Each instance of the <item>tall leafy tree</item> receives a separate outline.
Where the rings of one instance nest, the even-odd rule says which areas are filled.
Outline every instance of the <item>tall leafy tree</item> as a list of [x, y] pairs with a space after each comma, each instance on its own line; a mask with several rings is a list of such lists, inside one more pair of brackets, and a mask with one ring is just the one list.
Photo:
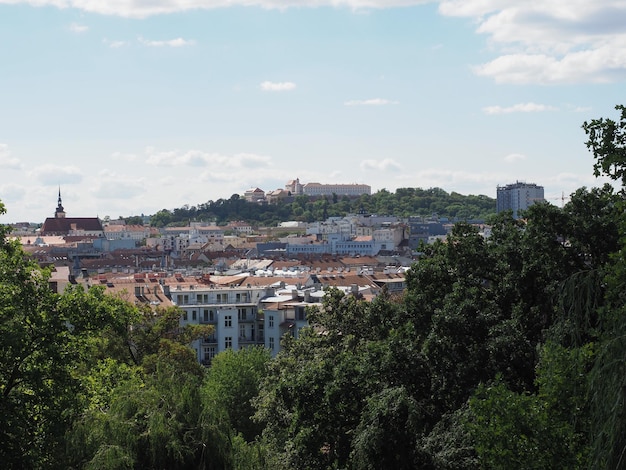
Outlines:
[[[429, 374], [423, 356], [414, 344], [415, 330], [398, 303], [383, 295], [370, 303], [329, 289], [321, 309], [308, 312], [311, 327], [303, 332], [297, 341], [287, 335], [283, 341], [283, 349], [271, 364], [257, 401], [257, 417], [264, 425], [263, 438], [268, 450], [268, 464], [273, 468], [343, 468], [352, 465], [356, 468], [383, 468], [393, 463], [409, 469], [419, 466], [423, 456], [418, 446], [419, 439], [429, 424], [430, 411], [427, 403], [430, 392]], [[393, 408], [389, 407], [396, 399], [400, 400]]]
[[[0, 412], [4, 424], [0, 430], [0, 459], [6, 468], [63, 468], [65, 460], [64, 435], [84, 406], [81, 376], [95, 364], [96, 338], [106, 330], [114, 335], [124, 329], [130, 318], [132, 309], [128, 304], [115, 299], [102, 297], [102, 291], [87, 293], [81, 289], [72, 289], [66, 294], [54, 294], [48, 285], [49, 271], [41, 269], [24, 254], [18, 242], [6, 240], [6, 228], [0, 228]], [[0, 204], [0, 214], [5, 208]]]
[[257, 395], [269, 361], [271, 357], [269, 351], [263, 348], [253, 347], [235, 351], [229, 349], [217, 355], [212, 362], [202, 389], [204, 406], [208, 414], [215, 413], [219, 411], [225, 412], [234, 434], [241, 434], [244, 439], [249, 442], [254, 441], [260, 434], [262, 430], [260, 424], [252, 420], [255, 411], [252, 401]]
[[592, 399], [593, 444], [593, 468], [626, 469], [626, 366], [624, 352], [626, 348], [626, 307], [624, 296], [624, 286], [626, 282], [626, 260], [624, 248], [626, 248], [626, 219], [624, 215], [626, 188], [626, 106], [615, 106], [620, 113], [619, 121], [601, 118], [584, 123], [583, 127], [588, 137], [587, 146], [592, 152], [595, 159], [594, 172], [596, 176], [604, 175], [621, 184], [620, 199], [615, 205], [618, 215], [617, 223], [621, 236], [619, 243], [619, 249], [612, 257], [603, 283], [606, 288], [605, 303], [599, 308], [598, 321], [600, 328], [600, 337], [597, 359], [591, 372], [590, 388], [589, 392]]

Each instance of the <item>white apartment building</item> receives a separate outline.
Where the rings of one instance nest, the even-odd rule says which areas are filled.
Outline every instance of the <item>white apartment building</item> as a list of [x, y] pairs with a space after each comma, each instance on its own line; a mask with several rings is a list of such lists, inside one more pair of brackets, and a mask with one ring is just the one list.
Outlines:
[[[269, 349], [273, 357], [279, 352], [281, 339], [286, 333], [298, 338], [302, 328], [308, 326], [307, 308], [320, 304], [325, 293], [320, 287], [305, 287], [301, 285], [286, 285], [282, 282], [277, 286], [242, 286], [224, 287], [212, 285], [181, 285], [169, 290], [169, 286], [165, 286], [166, 293], [171, 297], [173, 303], [183, 310], [180, 322], [181, 327], [188, 324], [206, 324], [214, 326], [214, 332], [192, 344], [199, 362], [208, 366], [216, 354], [229, 348], [236, 350], [252, 346], [263, 346]], [[346, 288], [338, 287], [348, 293], [358, 293], [360, 288], [355, 285]], [[371, 288], [361, 287], [365, 291]]]
[[147, 240], [147, 245], [152, 247], [157, 246], [162, 250], [176, 253], [184, 251], [193, 244], [198, 244], [202, 245], [209, 243], [221, 245], [224, 241], [224, 230], [220, 227], [203, 225], [199, 223], [193, 222], [189, 227], [167, 227], [161, 231], [161, 238], [151, 239]]
[[519, 212], [525, 210], [535, 203], [545, 201], [544, 196], [544, 188], [533, 183], [524, 183], [519, 181], [515, 183], [497, 187], [497, 213], [512, 209], [514, 218], [519, 218]]
[[349, 237], [356, 234], [356, 226], [348, 217], [329, 217], [326, 221], [307, 223], [306, 234], [309, 235], [319, 235], [325, 239], [327, 234], [340, 234], [346, 237]]
[[184, 312], [180, 321], [181, 326], [189, 324], [206, 324], [214, 326], [214, 333], [200, 340], [195, 341], [192, 346], [196, 351], [198, 362], [208, 365], [216, 354], [229, 348], [236, 350], [249, 346], [265, 345], [264, 323], [263, 318], [259, 311], [260, 300], [274, 293], [273, 288], [253, 286], [240, 287], [236, 286], [227, 287], [199, 284], [197, 285], [180, 285], [168, 291], [173, 303], [181, 308]]
[[321, 303], [324, 293], [322, 290], [316, 290], [313, 288], [302, 290], [292, 287], [289, 293], [289, 288], [277, 291], [275, 295], [266, 298], [262, 300], [264, 316], [265, 347], [269, 349], [273, 358], [277, 354], [280, 349], [280, 343], [281, 339], [285, 334], [289, 334], [298, 339], [301, 329], [308, 326], [307, 313], [307, 308], [313, 305]]
[[381, 249], [387, 249], [391, 250], [400, 245], [405, 238], [408, 239], [408, 228], [403, 225], [393, 225], [395, 226], [380, 227], [373, 230], [372, 235], [373, 240], [386, 246]]
[[138, 242], [150, 237], [151, 231], [149, 227], [138, 225], [110, 224], [104, 227], [104, 231], [105, 237], [109, 240], [131, 239]]

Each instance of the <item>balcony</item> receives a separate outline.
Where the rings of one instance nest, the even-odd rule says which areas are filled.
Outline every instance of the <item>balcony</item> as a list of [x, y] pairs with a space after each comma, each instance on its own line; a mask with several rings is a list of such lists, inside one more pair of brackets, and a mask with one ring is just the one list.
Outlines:
[[246, 323], [255, 322], [259, 319], [255, 313], [246, 313], [245, 315], [243, 314], [239, 314], [238, 317], [238, 322], [241, 323]]
[[239, 340], [239, 344], [248, 344], [252, 343], [257, 344], [262, 344], [264, 343], [264, 339], [263, 335], [259, 334], [258, 334], [254, 336], [250, 335], [242, 336], [240, 336], [238, 342]]
[[217, 337], [214, 335], [208, 335], [210, 336], [205, 336], [202, 340], [203, 345], [213, 344], [217, 344]]

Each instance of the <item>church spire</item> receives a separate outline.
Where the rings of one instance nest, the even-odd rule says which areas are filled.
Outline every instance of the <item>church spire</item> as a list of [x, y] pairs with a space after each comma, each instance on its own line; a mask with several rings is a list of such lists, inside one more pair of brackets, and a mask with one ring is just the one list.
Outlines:
[[58, 198], [58, 204], [55, 213], [55, 218], [64, 218], [65, 216], [64, 208], [63, 208], [61, 196], [60, 186], [59, 185]]

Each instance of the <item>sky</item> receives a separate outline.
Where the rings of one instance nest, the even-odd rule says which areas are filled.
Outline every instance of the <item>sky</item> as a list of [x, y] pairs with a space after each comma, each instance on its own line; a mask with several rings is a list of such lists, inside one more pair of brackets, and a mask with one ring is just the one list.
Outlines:
[[368, 183], [373, 191], [439, 187], [449, 192], [495, 196], [497, 186], [521, 181], [543, 185], [547, 200], [560, 206], [576, 188], [599, 186], [605, 181], [593, 178], [593, 156], [587, 151], [582, 123], [598, 117], [619, 118], [614, 105], [623, 104], [626, 80], [626, 1], [617, 0], [127, 0], [0, 0], [0, 199], [7, 209], [0, 222], [38, 222], [54, 215], [60, 188], [67, 217], [127, 217], [224, 199], [257, 187], [270, 192], [299, 177], [301, 183]]

